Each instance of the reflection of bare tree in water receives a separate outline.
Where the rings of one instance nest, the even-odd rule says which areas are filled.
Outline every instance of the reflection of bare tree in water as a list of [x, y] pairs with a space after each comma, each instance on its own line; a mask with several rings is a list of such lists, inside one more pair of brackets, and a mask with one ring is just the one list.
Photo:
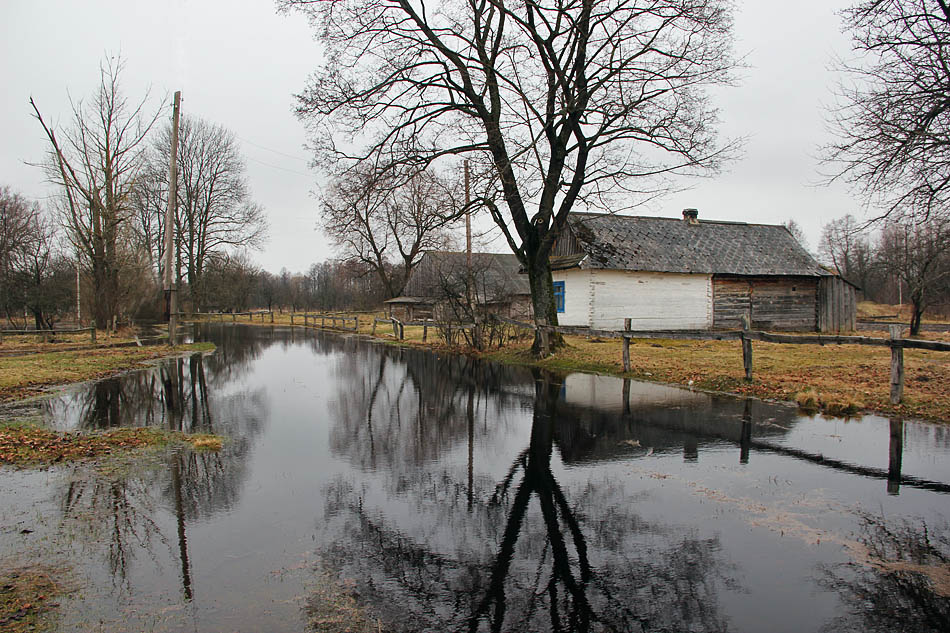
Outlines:
[[337, 370], [341, 375], [341, 389], [332, 402], [334, 424], [330, 434], [330, 445], [335, 454], [347, 456], [358, 467], [366, 469], [403, 469], [437, 458], [447, 450], [469, 439], [469, 408], [480, 418], [497, 419], [501, 410], [515, 401], [523, 401], [530, 378], [523, 370], [480, 362], [464, 357], [439, 358], [431, 353], [364, 345], [353, 349], [339, 359]]
[[943, 633], [950, 631], [950, 526], [945, 525], [936, 531], [921, 523], [864, 514], [859, 542], [866, 550], [862, 560], [828, 570], [823, 583], [844, 597], [851, 610], [826, 626], [826, 630], [846, 632]]
[[636, 502], [619, 486], [580, 486], [572, 503], [551, 469], [554, 440], [553, 415], [561, 384], [540, 374], [535, 387], [535, 406], [529, 445], [517, 458], [508, 473], [495, 485], [478, 476], [470, 485], [477, 503], [470, 505], [460, 473], [449, 471], [415, 475], [400, 497], [411, 511], [376, 509], [367, 502], [369, 491], [356, 490], [341, 481], [327, 488], [327, 512], [336, 538], [324, 553], [324, 563], [355, 580], [360, 598], [403, 631], [721, 631], [727, 629], [717, 610], [716, 587], [721, 576], [716, 539], [696, 539], [691, 533], [646, 523], [631, 512]]
[[[239, 392], [220, 397], [214, 395], [219, 378], [209, 378], [206, 371], [207, 357], [196, 355], [167, 362], [152, 371], [136, 372], [91, 386], [84, 404], [84, 426], [139, 425], [147, 424], [187, 432], [214, 432], [229, 436], [222, 449], [214, 452], [172, 451], [160, 458], [142, 460], [127, 470], [110, 475], [76, 469], [62, 496], [63, 524], [78, 543], [92, 551], [103, 551], [115, 584], [128, 590], [129, 569], [138, 555], [157, 561], [167, 557], [179, 568], [183, 598], [190, 600], [193, 594], [186, 529], [187, 524], [233, 507], [247, 478], [247, 458], [255, 436], [260, 433], [268, 414], [263, 389]], [[174, 526], [162, 522], [162, 509], [173, 516]]]
[[71, 480], [62, 494], [61, 513], [69, 535], [75, 537], [75, 543], [91, 550], [107, 549], [104, 553], [115, 586], [128, 589], [130, 567], [137, 551], [151, 551], [158, 545], [169, 545], [155, 520], [156, 504], [149, 482], [153, 475], [160, 474], [157, 469], [141, 476], [103, 477], [91, 477], [78, 466], [73, 470]]

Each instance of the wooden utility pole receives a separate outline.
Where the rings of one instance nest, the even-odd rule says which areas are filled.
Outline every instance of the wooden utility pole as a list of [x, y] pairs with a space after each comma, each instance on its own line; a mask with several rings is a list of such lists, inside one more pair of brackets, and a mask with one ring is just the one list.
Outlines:
[[466, 210], [465, 216], [466, 234], [466, 257], [467, 271], [466, 286], [468, 307], [474, 317], [473, 284], [472, 253], [471, 217], [470, 200], [470, 187], [469, 164], [468, 160], [464, 160], [464, 167], [465, 206]]
[[164, 246], [165, 250], [165, 281], [164, 285], [165, 303], [165, 319], [168, 324], [169, 340], [170, 345], [177, 345], [177, 282], [174, 278], [173, 271], [173, 255], [174, 245], [173, 234], [176, 216], [177, 198], [177, 157], [179, 128], [181, 91], [176, 91], [174, 95], [171, 147], [169, 163], [169, 180], [168, 197], [165, 224]]
[[473, 320], [472, 343], [476, 348], [481, 349], [481, 335], [475, 299], [475, 288], [473, 271], [472, 254], [471, 213], [469, 162], [465, 159], [464, 164], [465, 203], [466, 207], [465, 219], [466, 227], [466, 260], [467, 264], [466, 295], [469, 311]]

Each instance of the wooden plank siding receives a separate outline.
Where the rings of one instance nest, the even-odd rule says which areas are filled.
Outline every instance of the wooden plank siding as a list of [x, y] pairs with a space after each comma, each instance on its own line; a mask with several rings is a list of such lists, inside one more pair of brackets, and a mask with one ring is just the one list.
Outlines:
[[818, 329], [822, 332], [831, 332], [852, 331], [856, 329], [856, 308], [857, 300], [855, 287], [839, 277], [829, 277], [822, 278], [819, 282], [818, 297]]
[[714, 275], [713, 280], [713, 327], [718, 328], [740, 328], [742, 316], [750, 316], [752, 328], [772, 330], [814, 330], [818, 322], [818, 278], [798, 277], [743, 277]]

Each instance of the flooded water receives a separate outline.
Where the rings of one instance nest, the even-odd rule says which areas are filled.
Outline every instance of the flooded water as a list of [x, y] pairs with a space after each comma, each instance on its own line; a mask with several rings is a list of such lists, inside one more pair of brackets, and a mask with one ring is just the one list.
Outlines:
[[382, 631], [950, 631], [950, 428], [871, 416], [852, 420], [802, 417], [790, 406], [716, 396], [670, 387], [581, 374], [564, 377], [312, 332], [224, 325], [198, 331], [197, 337], [216, 342], [218, 350], [71, 390], [45, 403], [42, 414], [54, 427], [73, 430], [138, 425], [220, 433], [228, 439], [220, 453], [169, 452], [152, 459], [98, 466], [64, 466], [42, 471], [0, 469], [0, 558], [6, 566], [38, 561], [62, 571], [74, 590], [60, 602], [59, 625], [63, 631], [277, 631], [336, 630], [325, 594], [328, 582], [364, 606]]

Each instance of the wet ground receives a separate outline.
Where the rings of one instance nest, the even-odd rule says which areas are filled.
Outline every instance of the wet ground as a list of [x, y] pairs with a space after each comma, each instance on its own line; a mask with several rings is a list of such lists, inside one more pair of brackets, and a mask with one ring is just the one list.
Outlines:
[[329, 627], [323, 586], [331, 578], [386, 631], [950, 631], [950, 427], [868, 416], [851, 420], [803, 417], [790, 406], [714, 396], [671, 387], [579, 374], [563, 377], [312, 332], [220, 325], [197, 332], [219, 349], [68, 391], [44, 404], [40, 413], [54, 427], [69, 429], [146, 425], [223, 434], [228, 439], [221, 453], [171, 452], [131, 462], [57, 467], [42, 471], [0, 469], [0, 561], [7, 567], [36, 562], [64, 570], [73, 591], [60, 601], [59, 624], [63, 631], [302, 631]]

